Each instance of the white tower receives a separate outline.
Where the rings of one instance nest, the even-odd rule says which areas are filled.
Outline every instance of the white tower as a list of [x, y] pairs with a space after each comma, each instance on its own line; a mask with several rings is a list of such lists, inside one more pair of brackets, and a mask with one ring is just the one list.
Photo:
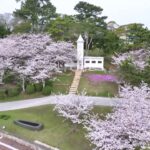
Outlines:
[[77, 41], [77, 69], [79, 70], [83, 70], [84, 66], [83, 65], [84, 51], [84, 41], [81, 35], [80, 35]]

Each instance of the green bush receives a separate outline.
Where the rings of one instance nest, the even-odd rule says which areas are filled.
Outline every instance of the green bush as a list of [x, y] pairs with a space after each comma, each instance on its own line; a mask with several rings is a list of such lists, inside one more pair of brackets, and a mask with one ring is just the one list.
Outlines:
[[35, 89], [35, 91], [38, 92], [42, 91], [43, 87], [41, 83], [36, 83], [35, 85], [34, 83]]
[[143, 74], [141, 70], [140, 70], [135, 66], [131, 60], [125, 60], [125, 62], [124, 60], [120, 66], [119, 71], [119, 75], [120, 73], [121, 78], [123, 78], [123, 80], [130, 84], [135, 86], [139, 86], [143, 79], [142, 78], [142, 74]]
[[53, 81], [51, 80], [46, 80], [45, 83], [46, 87], [47, 86], [53, 87]]
[[6, 96], [6, 89], [0, 89], [0, 99], [7, 97]]
[[4, 76], [4, 80], [3, 78], [4, 83], [13, 83], [14, 79], [14, 76], [12, 75], [11, 75]]
[[22, 92], [22, 88], [21, 84], [16, 84], [17, 90], [18, 88], [19, 93]]
[[13, 88], [7, 89], [7, 93], [9, 97], [11, 97], [19, 95], [20, 92], [18, 88], [17, 87]]
[[16, 77], [14, 73], [9, 70], [6, 70], [4, 74], [3, 81], [5, 83], [13, 83], [16, 79]]
[[29, 94], [33, 94], [35, 92], [35, 88], [34, 85], [30, 84], [26, 86], [26, 93]]
[[50, 95], [52, 91], [52, 87], [50, 86], [45, 86], [42, 91], [42, 94], [48, 96], [46, 95]]
[[4, 114], [0, 115], [0, 119], [4, 120], [8, 120], [10, 117], [10, 115], [2, 115]]

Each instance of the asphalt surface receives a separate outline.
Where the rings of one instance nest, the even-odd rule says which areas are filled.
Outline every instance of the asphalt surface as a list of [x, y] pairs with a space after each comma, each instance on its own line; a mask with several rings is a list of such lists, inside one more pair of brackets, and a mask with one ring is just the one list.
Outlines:
[[[39, 106], [52, 104], [56, 104], [58, 100], [58, 99], [63, 101], [63, 98], [64, 100], [66, 96], [62, 95], [63, 96], [51, 96], [39, 98], [25, 100], [21, 100], [10, 102], [4, 102], [0, 103], [0, 111], [5, 111], [21, 109], [33, 107]], [[88, 99], [93, 101], [94, 105], [101, 106], [114, 106], [119, 103], [120, 100], [117, 98], [112, 98], [96, 97], [85, 97]]]

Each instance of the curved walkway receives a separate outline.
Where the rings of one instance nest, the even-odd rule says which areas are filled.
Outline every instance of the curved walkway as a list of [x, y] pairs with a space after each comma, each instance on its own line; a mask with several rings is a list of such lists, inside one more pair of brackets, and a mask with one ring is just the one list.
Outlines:
[[[39, 98], [24, 100], [10, 102], [6, 102], [0, 103], [0, 111], [5, 111], [21, 109], [33, 107], [45, 105], [52, 104], [56, 104], [58, 99], [62, 99], [63, 100], [66, 96], [62, 95], [64, 96], [51, 96], [40, 98]], [[119, 99], [117, 98], [112, 98], [96, 97], [87, 97], [87, 99], [92, 100], [94, 104], [94, 105], [103, 106], [113, 106], [117, 104], [118, 102], [119, 104]]]

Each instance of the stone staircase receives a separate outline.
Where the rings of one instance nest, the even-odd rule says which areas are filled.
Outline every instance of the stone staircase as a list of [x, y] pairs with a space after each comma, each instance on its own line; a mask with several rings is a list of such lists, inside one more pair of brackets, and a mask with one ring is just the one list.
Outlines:
[[82, 70], [76, 70], [75, 73], [75, 75], [72, 83], [69, 91], [69, 94], [76, 94], [77, 92], [77, 91], [79, 84], [82, 73]]

